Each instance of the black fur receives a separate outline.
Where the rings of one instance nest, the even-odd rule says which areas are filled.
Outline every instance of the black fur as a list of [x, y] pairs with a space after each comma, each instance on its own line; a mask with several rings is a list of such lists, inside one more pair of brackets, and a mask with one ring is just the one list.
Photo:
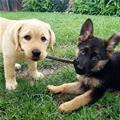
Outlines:
[[[91, 20], [89, 19], [87, 19], [83, 25], [81, 29], [80, 35], [78, 39], [78, 55], [76, 59], [75, 58], [74, 66], [77, 73], [77, 74], [82, 75], [84, 75], [85, 78], [89, 78], [89, 80], [93, 79], [93, 78], [100, 83], [98, 86], [89, 87], [89, 84], [87, 84], [88, 89], [92, 89], [91, 99], [90, 103], [94, 103], [95, 102], [104, 94], [106, 90], [110, 88], [116, 90], [120, 90], [120, 52], [113, 52], [115, 47], [120, 39], [120, 33], [114, 34], [106, 41], [103, 40], [97, 37], [94, 37], [93, 32], [93, 24]], [[93, 70], [98, 63], [98, 62], [103, 61], [105, 61], [105, 64], [102, 64], [100, 65], [98, 70]]]

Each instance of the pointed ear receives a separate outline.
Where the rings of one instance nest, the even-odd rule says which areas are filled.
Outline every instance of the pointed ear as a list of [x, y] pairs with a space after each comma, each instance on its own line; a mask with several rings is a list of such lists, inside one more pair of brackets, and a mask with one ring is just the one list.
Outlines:
[[15, 47], [16, 51], [20, 46], [21, 49], [19, 38], [19, 33], [23, 25], [23, 23], [18, 23], [14, 25], [11, 32], [11, 35], [13, 35], [14, 45], [15, 43]]
[[53, 47], [55, 43], [55, 38], [56, 40], [55, 35], [55, 34], [51, 28], [49, 28], [50, 38], [50, 44], [52, 51], [53, 49]]
[[116, 47], [116, 44], [117, 46], [120, 41], [120, 33], [116, 33], [114, 34], [106, 41], [107, 43], [106, 42], [107, 50], [110, 54], [111, 53], [113, 52], [115, 47]]
[[93, 36], [93, 25], [92, 20], [88, 18], [84, 23], [82, 26], [80, 33], [80, 35], [78, 39], [79, 43], [80, 42], [87, 40], [89, 37]]

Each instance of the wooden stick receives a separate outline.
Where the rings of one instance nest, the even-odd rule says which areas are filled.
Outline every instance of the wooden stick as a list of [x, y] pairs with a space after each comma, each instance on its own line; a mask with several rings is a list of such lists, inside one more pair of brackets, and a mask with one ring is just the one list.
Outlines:
[[73, 64], [75, 62], [72, 60], [68, 60], [64, 59], [51, 56], [47, 55], [47, 57], [45, 58], [58, 61], [70, 64]]

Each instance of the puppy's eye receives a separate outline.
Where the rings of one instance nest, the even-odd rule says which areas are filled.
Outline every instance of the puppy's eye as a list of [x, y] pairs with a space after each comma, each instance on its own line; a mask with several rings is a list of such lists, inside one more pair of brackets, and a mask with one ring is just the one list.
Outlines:
[[47, 41], [46, 37], [42, 36], [41, 38], [42, 42], [43, 42]]
[[96, 53], [96, 55], [92, 56], [92, 61], [95, 61], [100, 60], [101, 57], [99, 57], [101, 56]]
[[30, 35], [26, 35], [25, 34], [24, 39], [28, 41], [31, 40], [31, 36]]
[[89, 51], [87, 50], [89, 49], [85, 48], [80, 50], [80, 54], [84, 55]]
[[85, 50], [80, 50], [80, 54], [85, 55], [86, 51], [85, 53]]

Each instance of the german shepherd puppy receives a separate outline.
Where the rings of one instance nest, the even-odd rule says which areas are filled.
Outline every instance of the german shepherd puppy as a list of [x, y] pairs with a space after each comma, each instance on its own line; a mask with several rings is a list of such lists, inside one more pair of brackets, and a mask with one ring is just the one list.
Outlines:
[[58, 86], [48, 85], [48, 88], [51, 92], [56, 93], [60, 93], [58, 92], [65, 93], [72, 93], [81, 94], [73, 99], [60, 105], [59, 110], [62, 112], [69, 112], [77, 109], [85, 105], [96, 102], [103, 95], [107, 89], [111, 88], [115, 90], [120, 90], [120, 52], [114, 52], [115, 47], [118, 43], [120, 39], [120, 33], [113, 34], [109, 39], [105, 41], [99, 38], [94, 36], [93, 31], [93, 24], [91, 20], [92, 19], [87, 19], [83, 25], [82, 26], [79, 37], [78, 36], [77, 49], [77, 56], [75, 60], [74, 61], [74, 65], [76, 72], [79, 76], [79, 81], [73, 83], [69, 83]]

